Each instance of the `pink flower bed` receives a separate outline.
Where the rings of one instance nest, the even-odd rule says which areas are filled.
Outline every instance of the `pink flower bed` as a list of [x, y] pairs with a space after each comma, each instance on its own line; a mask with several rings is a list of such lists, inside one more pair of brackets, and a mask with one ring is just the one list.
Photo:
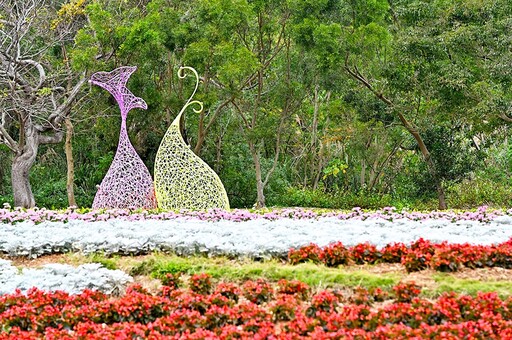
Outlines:
[[332, 217], [344, 220], [353, 219], [361, 220], [372, 219], [384, 219], [390, 221], [398, 219], [406, 219], [417, 221], [432, 219], [445, 219], [453, 222], [465, 220], [469, 221], [488, 222], [499, 216], [512, 215], [512, 208], [506, 211], [498, 210], [489, 210], [484, 206], [473, 212], [436, 211], [428, 212], [396, 212], [395, 207], [387, 207], [377, 211], [366, 212], [359, 208], [355, 208], [348, 212], [317, 212], [305, 209], [296, 208], [292, 209], [280, 209], [269, 212], [259, 213], [235, 209], [230, 211], [218, 210], [212, 210], [205, 212], [192, 211], [170, 212], [122, 209], [102, 210], [76, 209], [71, 208], [63, 211], [48, 210], [44, 208], [24, 209], [19, 208], [11, 209], [7, 204], [5, 209], [0, 209], [0, 223], [13, 223], [25, 221], [31, 221], [35, 223], [40, 223], [45, 221], [66, 222], [73, 220], [78, 220], [91, 222], [98, 221], [105, 221], [111, 219], [120, 219], [130, 221], [153, 220], [170, 220], [180, 218], [213, 221], [226, 220], [238, 222], [259, 219], [275, 220], [284, 218], [299, 219], [311, 219]]

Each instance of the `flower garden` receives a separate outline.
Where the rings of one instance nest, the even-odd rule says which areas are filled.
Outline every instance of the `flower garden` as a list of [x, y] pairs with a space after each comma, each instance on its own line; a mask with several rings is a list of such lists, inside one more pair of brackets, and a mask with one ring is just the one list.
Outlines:
[[[512, 339], [512, 241], [509, 221], [512, 211], [492, 210], [483, 207], [475, 211], [425, 212], [398, 212], [393, 208], [367, 212], [357, 208], [349, 212], [291, 209], [256, 212], [245, 211], [173, 212], [113, 210], [95, 211], [69, 209], [65, 211], [0, 209], [1, 230], [14, 236], [17, 227], [33, 233], [34, 228], [57, 224], [70, 234], [112, 221], [109, 227], [122, 229], [132, 223], [149, 228], [159, 222], [167, 228], [193, 228], [194, 223], [200, 223], [194, 234], [207, 228], [232, 228], [231, 224], [217, 224], [228, 221], [238, 227], [263, 225], [273, 230], [281, 228], [281, 233], [305, 232], [294, 225], [304, 223], [309, 230], [328, 222], [328, 227], [348, 222], [357, 227], [356, 221], [368, 223], [376, 230], [399, 224], [419, 223], [421, 228], [431, 223], [433, 230], [447, 228], [467, 230], [478, 227], [490, 234], [476, 234], [471, 242], [439, 241], [431, 231], [411, 242], [355, 242], [353, 238], [316, 239], [308, 233], [309, 242], [289, 236], [296, 244], [281, 252], [275, 250], [262, 257], [244, 245], [235, 252], [208, 252], [212, 246], [193, 243], [187, 251], [169, 246], [152, 248], [130, 254], [117, 244], [114, 251], [99, 253], [103, 239], [93, 244], [100, 249], [81, 256], [73, 240], [66, 240], [69, 246], [48, 245], [41, 247], [33, 242], [34, 248], [43, 251], [18, 252], [1, 244], [2, 258], [13, 262], [26, 276], [30, 271], [23, 267], [48, 258], [77, 266], [90, 262], [102, 263], [104, 271], [122, 271], [133, 278], [114, 293], [98, 285], [76, 292], [64, 289], [19, 288], [0, 295], [0, 339], [397, 339]], [[235, 234], [224, 230], [226, 239]], [[0, 265], [0, 286], [10, 282], [3, 282]], [[341, 232], [332, 228], [334, 234]]]

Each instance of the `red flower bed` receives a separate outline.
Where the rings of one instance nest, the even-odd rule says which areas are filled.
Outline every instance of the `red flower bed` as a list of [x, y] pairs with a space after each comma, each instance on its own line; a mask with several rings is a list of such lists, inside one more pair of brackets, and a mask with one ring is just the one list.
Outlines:
[[[152, 295], [136, 284], [129, 288], [123, 297], [115, 299], [100, 293], [86, 291], [79, 295], [70, 295], [60, 292], [48, 293], [33, 289], [25, 295], [19, 293], [0, 296], [0, 339], [185, 339], [355, 339], [463, 339], [512, 339], [512, 298], [501, 300], [496, 293], [482, 293], [475, 297], [450, 293], [433, 300], [419, 298], [420, 287], [412, 283], [403, 283], [394, 287], [391, 297], [378, 290], [356, 289], [350, 297], [334, 290], [323, 290], [310, 293], [308, 286], [301, 282], [281, 280], [275, 286], [264, 280], [249, 281], [239, 286], [231, 283], [212, 284], [209, 275], [198, 275], [190, 282], [194, 290], [164, 286], [158, 294]], [[385, 299], [386, 303], [375, 303]], [[206, 292], [206, 286], [211, 293]]]
[[421, 238], [409, 246], [402, 243], [395, 243], [387, 245], [380, 249], [368, 243], [359, 244], [352, 247], [346, 247], [340, 242], [333, 243], [322, 248], [317, 245], [311, 244], [297, 249], [291, 248], [288, 253], [288, 263], [295, 264], [310, 261], [317, 263], [321, 262], [330, 267], [335, 267], [340, 265], [385, 263], [402, 263], [408, 272], [418, 271], [429, 268], [444, 272], [454, 272], [464, 266], [469, 268], [492, 267], [512, 268], [512, 239], [501, 244], [488, 246], [466, 244], [450, 244], [446, 242], [436, 244]]

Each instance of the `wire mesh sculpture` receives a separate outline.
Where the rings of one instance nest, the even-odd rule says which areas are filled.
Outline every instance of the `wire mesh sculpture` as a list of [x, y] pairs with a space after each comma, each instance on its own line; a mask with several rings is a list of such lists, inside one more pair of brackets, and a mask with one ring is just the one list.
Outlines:
[[186, 108], [192, 105], [198, 105], [200, 109], [192, 109], [196, 113], [200, 113], [204, 107], [201, 101], [191, 101], [197, 90], [199, 83], [198, 73], [192, 67], [179, 67], [178, 76], [182, 79], [186, 77], [185, 70], [192, 71], [196, 78], [196, 85], [194, 91], [168, 129], [161, 143], [156, 155], [154, 171], [156, 196], [159, 208], [168, 209], [206, 210], [216, 208], [229, 209], [229, 201], [224, 187], [218, 175], [200, 158], [196, 155], [185, 142], [181, 133], [181, 118]]
[[106, 208], [143, 208], [152, 209], [157, 207], [153, 181], [147, 168], [132, 145], [127, 134], [126, 119], [129, 111], [134, 108], [147, 109], [147, 104], [143, 99], [135, 96], [126, 86], [127, 81], [136, 68], [124, 66], [109, 72], [97, 72], [91, 76], [90, 83], [100, 86], [112, 94], [119, 106], [121, 113], [121, 126], [118, 147], [113, 161], [96, 194], [92, 205], [93, 209]]

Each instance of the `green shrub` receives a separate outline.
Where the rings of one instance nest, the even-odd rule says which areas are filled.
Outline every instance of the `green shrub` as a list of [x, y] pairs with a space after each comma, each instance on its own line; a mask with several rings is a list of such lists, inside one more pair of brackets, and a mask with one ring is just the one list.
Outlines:
[[100, 253], [94, 253], [89, 256], [89, 258], [90, 262], [97, 263], [98, 263], [102, 265], [107, 269], [114, 270], [118, 269], [117, 264], [117, 258], [110, 258]]
[[350, 192], [341, 192], [327, 193], [320, 190], [289, 188], [281, 198], [281, 206], [312, 207], [338, 209], [351, 209], [354, 207], [360, 207], [366, 209], [377, 209], [388, 206], [395, 206], [400, 209], [405, 205], [394, 199], [389, 195], [385, 194], [371, 193], [360, 191], [356, 193]]
[[[150, 258], [150, 259], [139, 262], [129, 271], [129, 275], [134, 276], [143, 275], [147, 275], [152, 274], [152, 273], [155, 269], [157, 265], [156, 261], [152, 258]], [[166, 275], [162, 275], [163, 278]]]
[[512, 205], [512, 188], [509, 183], [501, 181], [497, 182], [486, 178], [478, 177], [471, 180], [466, 180], [458, 184], [455, 184], [447, 188], [446, 190], [449, 207], [454, 208], [463, 209], [472, 208], [484, 205], [498, 208], [501, 207], [508, 207]]
[[174, 274], [189, 273], [188, 272], [192, 267], [190, 264], [182, 262], [168, 262], [164, 264], [162, 264], [157, 268], [156, 273], [156, 277], [160, 278], [164, 277], [164, 276], [169, 273]]

